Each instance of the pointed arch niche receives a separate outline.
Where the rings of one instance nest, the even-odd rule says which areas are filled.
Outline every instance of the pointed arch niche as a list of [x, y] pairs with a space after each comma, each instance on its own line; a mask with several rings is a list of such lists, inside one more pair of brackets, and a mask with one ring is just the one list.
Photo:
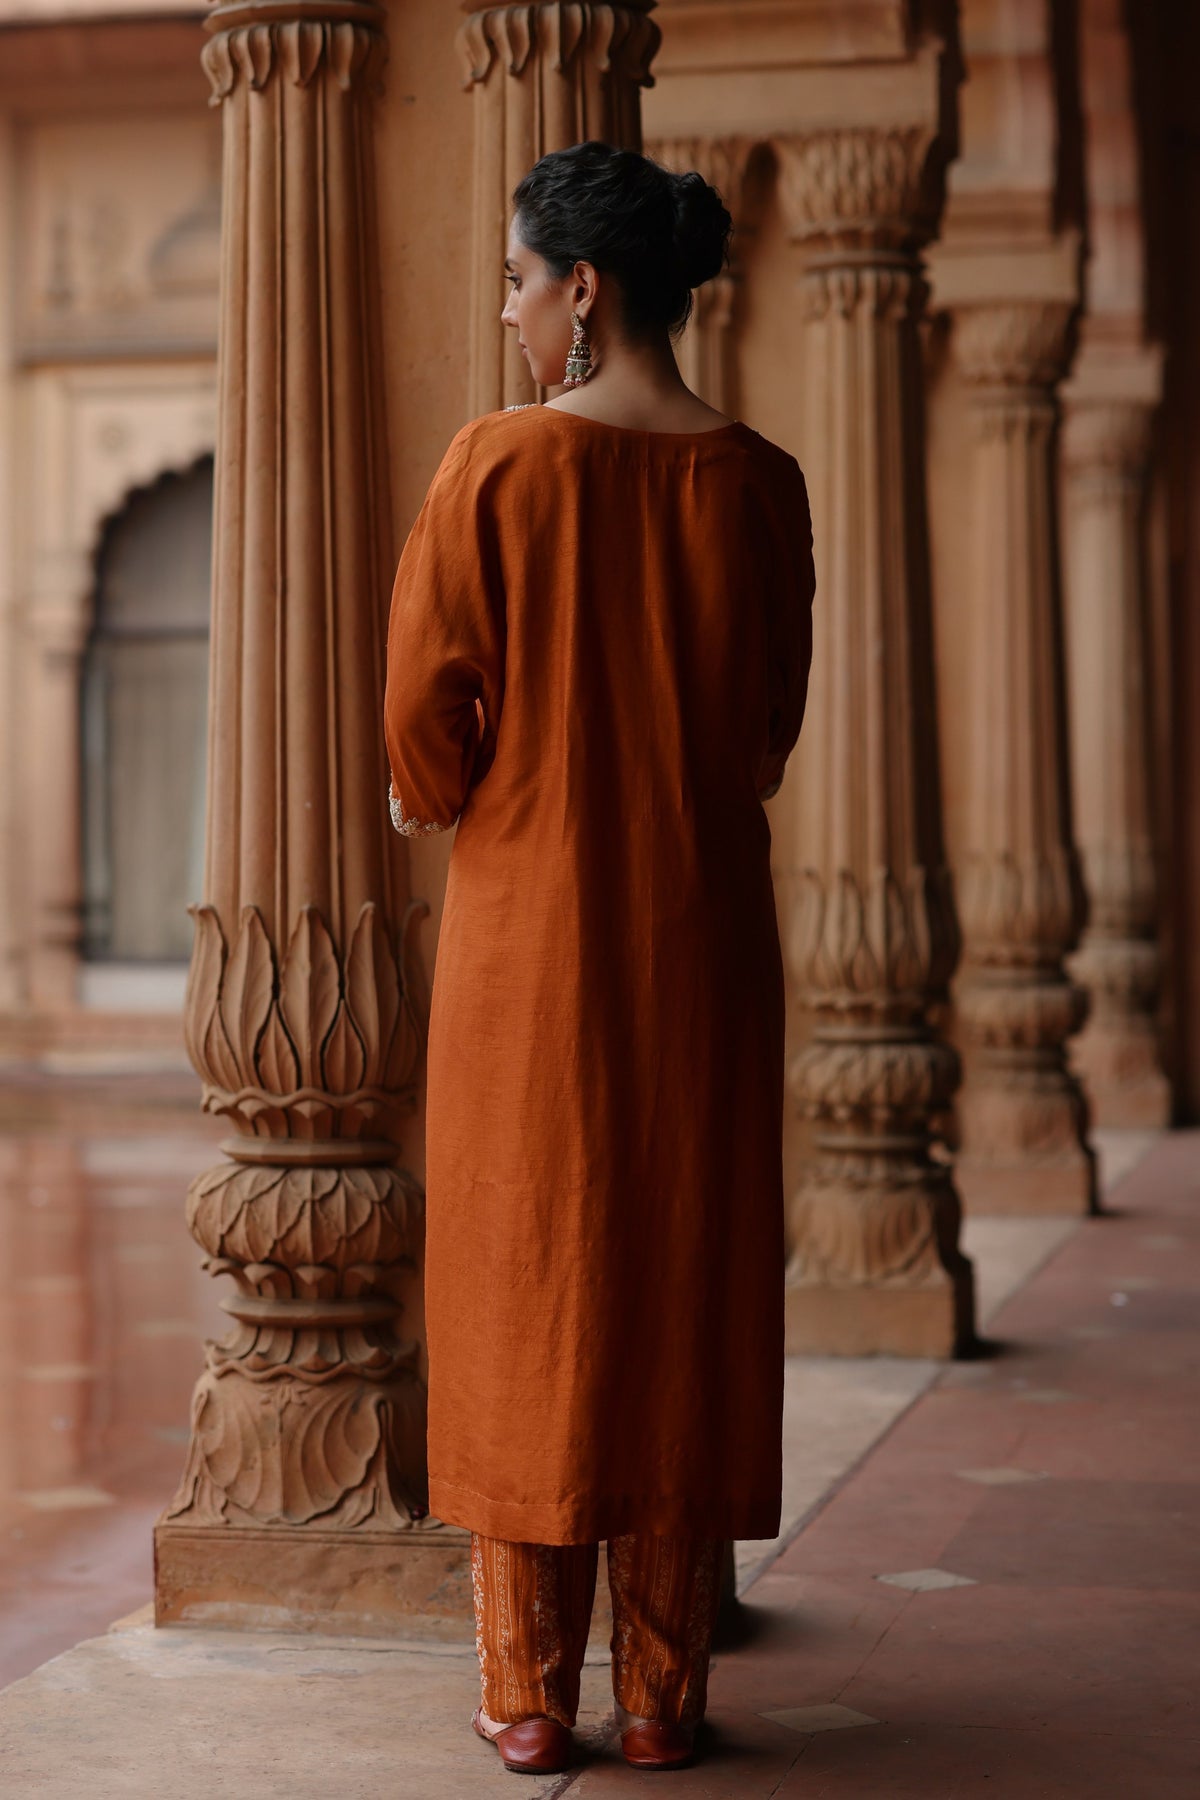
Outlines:
[[[33, 368], [22, 383], [27, 430], [19, 483], [19, 647], [15, 665], [13, 729], [25, 750], [24, 777], [4, 799], [20, 854], [1, 873], [16, 928], [19, 1003], [32, 1050], [117, 1041], [116, 1015], [160, 1015], [175, 1033], [184, 988], [190, 924], [185, 913], [166, 928], [165, 914], [201, 892], [187, 862], [193, 792], [180, 817], [162, 823], [171, 779], [202, 783], [203, 769], [184, 778], [157, 763], [188, 761], [180, 746], [197, 732], [195, 667], [186, 706], [166, 676], [168, 665], [189, 662], [182, 636], [192, 632], [191, 664], [198, 664], [201, 609], [206, 604], [210, 502], [203, 499], [216, 434], [212, 363], [101, 363]], [[135, 872], [152, 852], [164, 858], [164, 869], [137, 899], [125, 882], [124, 859]], [[157, 655], [161, 693], [149, 675]]]
[[86, 1004], [89, 988], [109, 989], [120, 970], [144, 989], [153, 970], [162, 990], [176, 989], [191, 950], [191, 924], [185, 908], [202, 890], [213, 473], [212, 456], [204, 456], [183, 472], [170, 471], [130, 495], [103, 530], [96, 561], [94, 604], [81, 670], [82, 996]]

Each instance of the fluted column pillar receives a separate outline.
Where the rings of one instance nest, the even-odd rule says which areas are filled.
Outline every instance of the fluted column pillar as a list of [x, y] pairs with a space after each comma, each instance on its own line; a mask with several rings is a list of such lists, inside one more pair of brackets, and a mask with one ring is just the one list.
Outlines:
[[970, 714], [973, 724], [967, 842], [959, 888], [965, 955], [955, 998], [968, 1061], [960, 1102], [959, 1183], [968, 1208], [1018, 1212], [1085, 1212], [1094, 1205], [1095, 1181], [1084, 1097], [1067, 1064], [1067, 1043], [1086, 1015], [1086, 996], [1066, 973], [1065, 960], [1078, 941], [1086, 906], [1071, 817], [1054, 456], [1058, 384], [1066, 372], [1073, 305], [1067, 300], [1008, 299], [953, 308], [955, 347], [969, 392], [975, 429], [974, 574], [969, 600], [975, 627]]
[[640, 88], [651, 84], [650, 64], [661, 37], [649, 15], [656, 0], [561, 0], [540, 4], [496, 5], [484, 0], [466, 0], [457, 42], [465, 87], [474, 91], [475, 133], [472, 232], [472, 303], [470, 409], [472, 416], [535, 398], [535, 387], [512, 334], [499, 324], [505, 296], [502, 275], [513, 188], [541, 155], [592, 138], [634, 149], [641, 148]]
[[1072, 1047], [1099, 1125], [1156, 1128], [1170, 1121], [1170, 1091], [1160, 1060], [1155, 1014], [1160, 978], [1156, 874], [1150, 802], [1148, 638], [1144, 522], [1153, 423], [1160, 379], [1157, 356], [1147, 351], [1123, 371], [1128, 380], [1077, 379], [1067, 397], [1064, 442], [1068, 670], [1076, 826], [1089, 902], [1088, 924], [1070, 968], [1092, 1001], [1088, 1024]]
[[407, 863], [388, 821], [381, 721], [389, 564], [383, 444], [376, 403], [378, 348], [369, 100], [383, 59], [382, 8], [365, 0], [252, 0], [215, 9], [202, 59], [224, 115], [224, 193], [206, 889], [197, 920], [184, 1030], [208, 1111], [230, 1121], [227, 1159], [191, 1186], [187, 1221], [213, 1273], [232, 1277], [230, 1335], [206, 1346], [183, 1481], [156, 1528], [157, 1617], [317, 1623], [328, 1629], [377, 1630], [405, 1606], [404, 1547], [426, 1534], [421, 1352], [407, 1313], [421, 1239], [422, 1192], [396, 1161], [395, 1120], [410, 1095], [420, 1036], [406, 981]]
[[719, 192], [734, 221], [728, 268], [695, 291], [693, 314], [677, 348], [680, 369], [689, 387], [719, 411], [731, 413], [736, 409], [736, 302], [742, 279], [738, 235], [744, 230], [746, 218], [746, 177], [755, 142], [751, 137], [690, 137], [647, 142], [647, 153], [676, 172], [696, 171]]
[[804, 250], [806, 443], [819, 589], [810, 708], [797, 764], [801, 895], [790, 930], [790, 959], [812, 1034], [789, 1072], [792, 1092], [812, 1127], [814, 1154], [792, 1203], [788, 1306], [789, 1347], [794, 1350], [948, 1356], [973, 1334], [973, 1273], [958, 1248], [959, 1204], [948, 1162], [935, 1150], [932, 1125], [957, 1083], [957, 1057], [931, 1023], [930, 1008], [946, 989], [959, 951], [954, 901], [943, 845], [933, 707], [918, 329], [925, 291], [918, 250], [933, 225], [937, 133], [931, 126], [814, 131], [776, 143], [786, 220]]

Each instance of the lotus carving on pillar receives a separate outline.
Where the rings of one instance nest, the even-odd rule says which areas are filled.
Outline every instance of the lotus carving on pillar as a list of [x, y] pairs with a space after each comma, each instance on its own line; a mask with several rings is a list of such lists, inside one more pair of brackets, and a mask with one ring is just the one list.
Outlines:
[[258, 909], [245, 907], [232, 951], [227, 946], [216, 911], [211, 905], [192, 908], [197, 933], [185, 1009], [187, 1049], [204, 1082], [203, 1110], [234, 1116], [256, 1135], [314, 1139], [357, 1135], [395, 1109], [398, 1090], [409, 1090], [423, 1037], [422, 1023], [414, 1017], [404, 976], [410, 924], [429, 910], [425, 902], [413, 902], [406, 911], [395, 951], [373, 902], [361, 907], [342, 960], [317, 909], [301, 908], [277, 970], [273, 949]]

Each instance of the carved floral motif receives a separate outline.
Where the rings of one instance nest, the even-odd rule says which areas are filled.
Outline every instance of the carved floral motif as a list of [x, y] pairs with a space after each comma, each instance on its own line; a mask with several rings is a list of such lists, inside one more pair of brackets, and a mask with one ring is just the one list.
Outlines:
[[1069, 331], [1075, 308], [1068, 302], [1033, 300], [962, 306], [955, 315], [955, 347], [964, 378], [974, 386], [1000, 388], [1051, 388], [1064, 376], [1069, 354]]
[[424, 1516], [423, 1483], [419, 1468], [424, 1436], [424, 1388], [410, 1369], [371, 1385], [339, 1379], [302, 1383], [283, 1377], [250, 1380], [238, 1368], [214, 1360], [210, 1346], [209, 1365], [193, 1393], [189, 1455], [183, 1479], [164, 1517], [193, 1525], [255, 1526], [277, 1525], [409, 1530]]
[[361, 907], [343, 961], [316, 909], [301, 908], [279, 966], [257, 908], [246, 907], [231, 952], [213, 906], [192, 908], [197, 930], [185, 1006], [185, 1042], [194, 1065], [205, 1081], [204, 1109], [233, 1116], [258, 1135], [316, 1138], [351, 1135], [395, 1109], [397, 1094], [410, 1087], [423, 1033], [404, 978], [410, 925], [429, 909], [423, 901], [408, 907], [395, 949], [374, 903]]
[[816, 870], [805, 870], [794, 921], [792, 945], [793, 963], [809, 1004], [839, 1011], [864, 1010], [889, 1018], [924, 1006], [930, 992], [942, 988], [950, 977], [958, 957], [959, 939], [949, 872], [944, 868], [932, 872], [913, 866], [902, 880], [890, 869], [878, 869], [865, 884], [844, 868], [828, 884]]
[[1008, 850], [975, 853], [965, 860], [959, 886], [959, 912], [969, 937], [972, 962], [984, 965], [1013, 966], [1057, 959], [1076, 942], [1088, 907], [1077, 853], [1071, 844], [1049, 844], [1041, 855], [1020, 857]]
[[385, 40], [375, 23], [382, 17], [380, 7], [361, 3], [352, 18], [303, 18], [251, 23], [220, 31], [220, 13], [209, 21], [216, 33], [203, 47], [200, 58], [211, 85], [210, 105], [220, 105], [240, 82], [260, 93], [275, 73], [296, 87], [306, 87], [323, 71], [344, 91], [360, 81], [369, 86], [377, 80], [386, 52]]
[[864, 1153], [841, 1158], [831, 1170], [818, 1166], [793, 1203], [791, 1223], [798, 1247], [789, 1272], [792, 1283], [844, 1287], [859, 1285], [914, 1287], [944, 1284], [946, 1267], [957, 1259], [959, 1205], [947, 1167], [928, 1164], [920, 1184], [896, 1180], [896, 1163]]
[[386, 1264], [412, 1257], [420, 1240], [421, 1201], [419, 1187], [400, 1170], [378, 1165], [323, 1166], [226, 1163], [194, 1180], [188, 1192], [187, 1221], [194, 1238], [211, 1257], [257, 1265], [275, 1261], [292, 1268], [326, 1265], [341, 1273], [363, 1263]]
[[939, 196], [931, 192], [931, 168], [937, 137], [925, 124], [893, 128], [827, 129], [773, 139], [779, 163], [780, 195], [788, 227], [794, 237], [820, 247], [822, 243], [897, 248], [922, 241], [932, 233]]
[[627, 0], [622, 4], [598, 4], [588, 0], [560, 0], [556, 3], [486, 6], [472, 12], [459, 28], [458, 47], [465, 88], [485, 82], [495, 67], [514, 77], [522, 76], [539, 49], [557, 74], [564, 74], [585, 52], [601, 73], [618, 75], [641, 86], [654, 85], [649, 68], [662, 37], [658, 25], [647, 16], [653, 0]]
[[407, 930], [427, 908], [414, 902], [393, 945], [376, 904], [362, 906], [342, 958], [317, 910], [302, 908], [278, 962], [257, 908], [246, 907], [230, 951], [214, 907], [193, 908], [197, 931], [185, 1014], [188, 1049], [205, 1082], [204, 1107], [233, 1117], [252, 1135], [227, 1145], [233, 1159], [197, 1178], [188, 1192], [188, 1223], [213, 1275], [230, 1275], [237, 1291], [221, 1303], [235, 1322], [227, 1337], [206, 1346], [206, 1367], [195, 1392], [187, 1469], [166, 1518], [196, 1524], [275, 1524], [408, 1529], [424, 1512], [423, 1405], [417, 1342], [397, 1336], [397, 1323], [422, 1243], [423, 1197], [417, 1181], [392, 1164], [393, 1146], [357, 1135], [387, 1116], [410, 1085], [423, 1034], [405, 982]]

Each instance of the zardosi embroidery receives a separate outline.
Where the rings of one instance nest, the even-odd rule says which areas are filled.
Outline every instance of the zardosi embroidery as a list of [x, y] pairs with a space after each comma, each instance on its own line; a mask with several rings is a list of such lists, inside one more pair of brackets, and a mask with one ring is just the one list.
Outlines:
[[[420, 835], [445, 831], [451, 827], [435, 822], [428, 822], [407, 816], [404, 812], [400, 799], [396, 794], [393, 787], [390, 783], [388, 799], [391, 821], [396, 831], [404, 835]], [[457, 823], [457, 817], [451, 823]]]

